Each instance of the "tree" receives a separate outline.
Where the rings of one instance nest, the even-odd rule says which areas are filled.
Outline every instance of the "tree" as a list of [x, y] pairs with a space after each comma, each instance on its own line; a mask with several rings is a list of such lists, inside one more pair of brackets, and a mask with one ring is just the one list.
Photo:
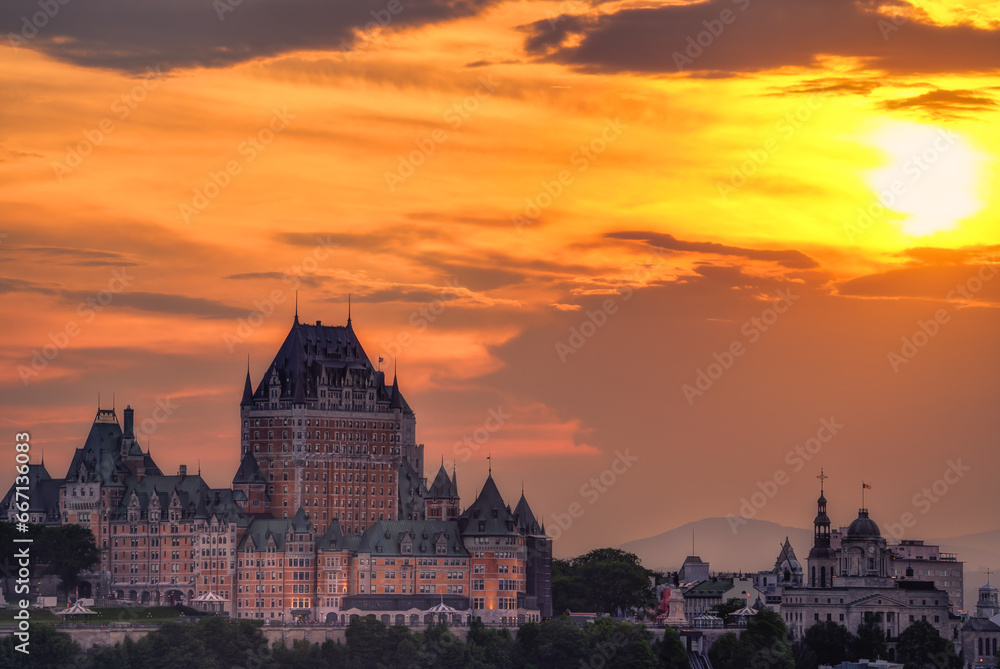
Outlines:
[[690, 669], [690, 664], [686, 649], [681, 641], [677, 630], [672, 627], [665, 627], [664, 636], [657, 648], [657, 653], [659, 660], [659, 666], [663, 669]]
[[955, 652], [954, 644], [949, 640], [942, 638], [937, 630], [929, 623], [925, 621], [918, 621], [913, 623], [902, 632], [897, 640], [896, 653], [896, 661], [904, 664], [904, 669], [923, 669], [927, 668], [942, 669], [961, 669], [962, 662]]
[[851, 647], [855, 642], [852, 634], [844, 626], [832, 621], [823, 621], [815, 623], [805, 631], [802, 644], [805, 651], [811, 651], [814, 661], [807, 666], [815, 666], [821, 664], [834, 666], [847, 660]]
[[584, 631], [587, 636], [591, 655], [588, 667], [603, 667], [607, 669], [656, 669], [658, 661], [652, 649], [653, 636], [645, 627], [624, 621], [618, 622], [608, 617], [602, 617], [584, 625]]
[[61, 525], [44, 527], [35, 541], [34, 549], [40, 565], [45, 565], [45, 573], [58, 576], [61, 580], [67, 597], [73, 593], [77, 585], [80, 572], [84, 571], [98, 563], [100, 553], [90, 529], [76, 524]]
[[720, 637], [711, 647], [709, 651], [709, 659], [713, 669], [745, 669], [750, 666], [747, 648], [733, 632], [728, 632]]
[[709, 653], [709, 659], [715, 669], [745, 669], [749, 667], [767, 667], [771, 669], [794, 669], [795, 663], [791, 648], [787, 640], [787, 628], [779, 615], [768, 609], [761, 609], [749, 620], [746, 629], [739, 638], [731, 632], [724, 635], [713, 645]]
[[647, 608], [656, 604], [655, 596], [650, 585], [650, 578], [655, 577], [655, 573], [642, 567], [638, 557], [633, 554], [617, 549], [606, 548], [595, 550], [571, 560], [556, 560], [553, 564], [553, 587], [554, 609], [559, 612], [569, 610], [605, 613], [613, 615], [620, 611]]
[[79, 646], [68, 634], [57, 631], [50, 625], [36, 623], [31, 625], [31, 634], [28, 648], [30, 652], [28, 656], [14, 649], [21, 642], [13, 635], [4, 635], [0, 640], [0, 667], [36, 667], [40, 669], [54, 669], [73, 666], [74, 661], [81, 651]]
[[788, 632], [785, 623], [777, 613], [765, 608], [759, 611], [748, 621], [746, 630], [740, 638], [740, 642], [746, 645], [748, 654], [750, 658], [750, 666], [766, 666], [772, 669], [794, 669], [794, 659], [791, 647], [787, 640]]
[[474, 619], [470, 626], [467, 636], [467, 644], [471, 658], [470, 667], [476, 669], [480, 668], [507, 669], [513, 666], [513, 643], [508, 629], [495, 629], [487, 628], [479, 619]]
[[876, 660], [880, 658], [885, 659], [888, 654], [888, 647], [886, 641], [886, 636], [880, 624], [882, 619], [880, 614], [870, 615], [866, 614], [864, 622], [858, 628], [857, 634], [854, 639], [850, 654], [852, 660], [865, 659]]

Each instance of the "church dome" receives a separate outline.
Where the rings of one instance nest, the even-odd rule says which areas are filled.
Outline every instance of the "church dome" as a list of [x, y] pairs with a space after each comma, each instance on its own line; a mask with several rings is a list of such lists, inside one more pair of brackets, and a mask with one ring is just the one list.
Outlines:
[[851, 523], [846, 534], [848, 538], [863, 537], [876, 537], [881, 538], [881, 534], [878, 525], [869, 518], [868, 510], [859, 510], [858, 518]]

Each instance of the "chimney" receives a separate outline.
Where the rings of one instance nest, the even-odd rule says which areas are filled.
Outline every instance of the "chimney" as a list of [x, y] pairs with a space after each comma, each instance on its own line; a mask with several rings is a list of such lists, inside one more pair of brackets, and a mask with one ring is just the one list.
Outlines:
[[141, 481], [145, 476], [145, 467], [143, 462], [140, 462], [137, 466], [136, 474], [137, 480]]
[[124, 411], [124, 424], [123, 429], [124, 437], [128, 439], [134, 439], [133, 428], [133, 421], [134, 411], [128, 404]]
[[183, 479], [187, 474], [187, 468], [186, 464], [181, 464], [179, 467], [179, 476]]

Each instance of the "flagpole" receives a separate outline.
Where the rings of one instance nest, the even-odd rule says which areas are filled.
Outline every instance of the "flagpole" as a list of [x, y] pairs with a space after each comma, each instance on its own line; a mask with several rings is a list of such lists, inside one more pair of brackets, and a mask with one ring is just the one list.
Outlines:
[[862, 482], [862, 509], [866, 508], [865, 507], [865, 484], [863, 480]]

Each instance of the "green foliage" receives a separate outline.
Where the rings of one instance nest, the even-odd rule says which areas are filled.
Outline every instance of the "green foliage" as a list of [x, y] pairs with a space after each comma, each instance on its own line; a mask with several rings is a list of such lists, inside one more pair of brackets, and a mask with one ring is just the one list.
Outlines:
[[270, 649], [259, 625], [249, 620], [232, 620], [211, 616], [192, 622], [168, 622], [136, 641], [129, 639], [112, 647], [96, 647], [83, 654], [68, 635], [43, 625], [32, 626], [32, 654], [29, 660], [14, 655], [14, 637], [0, 637], [0, 667], [73, 667], [77, 669], [164, 669], [183, 668], [230, 669], [234, 667], [257, 669], [416, 669], [424, 667], [439, 669], [691, 669], [676, 630], [666, 629], [663, 642], [654, 642], [654, 635], [643, 626], [602, 617], [580, 626], [567, 617], [522, 625], [513, 639], [508, 629], [489, 628], [479, 623], [472, 623], [464, 642], [441, 624], [417, 633], [403, 626], [388, 627], [371, 617], [354, 620], [345, 632], [346, 643], [325, 642], [319, 645], [297, 640], [290, 645], [279, 643]]
[[923, 669], [932, 667], [936, 669], [962, 669], [962, 660], [957, 656], [953, 643], [949, 640], [942, 638], [936, 628], [926, 621], [918, 621], [913, 623], [902, 632], [897, 641], [896, 652], [896, 661], [904, 664], [904, 669]]
[[655, 572], [643, 568], [637, 555], [617, 549], [606, 548], [595, 550], [571, 560], [553, 560], [553, 590], [554, 608], [556, 612], [572, 611], [614, 614], [620, 610], [625, 611], [648, 608], [657, 604], [649, 579], [656, 576]]
[[875, 660], [888, 658], [888, 649], [885, 633], [881, 626], [881, 613], [873, 616], [866, 616], [865, 620], [858, 628], [857, 634], [852, 640], [850, 655], [852, 660], [863, 659]]
[[731, 632], [724, 635], [710, 648], [709, 657], [714, 669], [746, 669], [750, 667], [767, 667], [771, 669], [794, 669], [795, 663], [791, 647], [787, 640], [787, 628], [779, 615], [767, 609], [762, 609], [748, 621], [746, 630], [738, 637]]
[[657, 647], [657, 653], [661, 669], [690, 669], [690, 664], [685, 647], [680, 639], [679, 633], [673, 627], [666, 627], [663, 638]]
[[21, 641], [13, 636], [4, 634], [0, 639], [0, 667], [29, 667], [41, 669], [60, 669], [71, 666], [80, 652], [80, 646], [66, 634], [55, 630], [52, 626], [44, 624], [32, 624], [30, 628], [30, 636], [27, 655], [16, 650]]
[[851, 649], [855, 642], [854, 636], [844, 626], [832, 621], [823, 621], [815, 623], [806, 630], [801, 644], [802, 648], [796, 666], [800, 669], [814, 669], [821, 664], [834, 666], [847, 660]]
[[[6, 573], [12, 573], [14, 566], [12, 562], [16, 549], [26, 545], [13, 543], [15, 538], [32, 538], [30, 551], [33, 569], [35, 575], [50, 574], [59, 577], [67, 594], [71, 594], [75, 590], [80, 572], [84, 571], [97, 564], [100, 554], [91, 531], [87, 528], [74, 524], [51, 526], [32, 524], [28, 526], [28, 532], [24, 533], [17, 532], [15, 523], [0, 522], [0, 551], [5, 561], [0, 567]], [[6, 594], [9, 599], [13, 593], [7, 591]]]

